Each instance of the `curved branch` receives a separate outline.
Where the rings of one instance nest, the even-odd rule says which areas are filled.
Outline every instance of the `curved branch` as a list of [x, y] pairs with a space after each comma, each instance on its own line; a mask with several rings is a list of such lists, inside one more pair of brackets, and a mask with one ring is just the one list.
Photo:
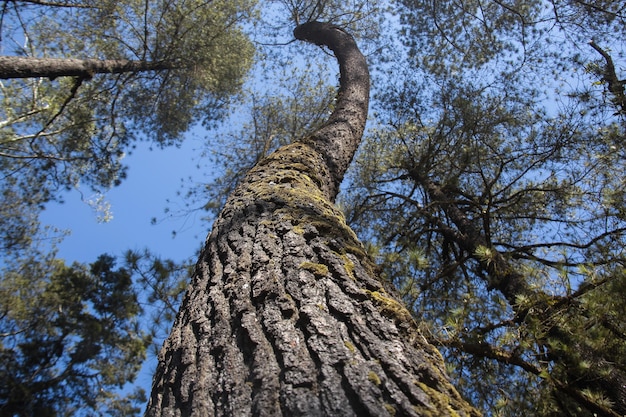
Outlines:
[[339, 186], [359, 144], [364, 130], [368, 112], [369, 94], [369, 72], [365, 58], [359, 50], [353, 37], [337, 26], [328, 23], [314, 22], [308, 22], [297, 27], [294, 31], [294, 35], [297, 39], [320, 45], [325, 45], [334, 52], [340, 67], [340, 87], [335, 109], [325, 124], [304, 141], [323, 156], [331, 174], [331, 180], [327, 192], [331, 201], [335, 199]]

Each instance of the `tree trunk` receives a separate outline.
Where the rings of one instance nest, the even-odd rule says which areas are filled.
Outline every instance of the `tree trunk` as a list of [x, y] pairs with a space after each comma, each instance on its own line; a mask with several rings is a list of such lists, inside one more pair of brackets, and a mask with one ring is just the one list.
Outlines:
[[69, 58], [38, 58], [11, 56], [0, 56], [0, 79], [23, 78], [43, 77], [54, 78], [62, 76], [79, 76], [85, 78], [89, 78], [98, 73], [116, 73], [146, 71], [173, 69], [173, 65], [163, 62], [157, 62], [122, 60], [75, 59]]
[[351, 36], [333, 25], [312, 22], [301, 26], [293, 33], [300, 39], [331, 47], [340, 63], [341, 85], [337, 108], [325, 126], [306, 140], [283, 147], [255, 166], [228, 199], [208, 238], [174, 327], [161, 352], [146, 416], [368, 416], [401, 415], [414, 416], [479, 415], [461, 399], [446, 377], [441, 356], [420, 334], [408, 311], [389, 293], [384, 290], [372, 262], [340, 212], [332, 205], [338, 186], [360, 140], [367, 115], [369, 80], [366, 63]]

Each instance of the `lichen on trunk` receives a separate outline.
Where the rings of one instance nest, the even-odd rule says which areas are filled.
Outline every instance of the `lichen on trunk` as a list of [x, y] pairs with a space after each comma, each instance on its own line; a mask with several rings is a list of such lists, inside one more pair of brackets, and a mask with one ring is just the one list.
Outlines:
[[[162, 350], [147, 415], [258, 416], [466, 416], [478, 414], [459, 396], [446, 377], [441, 356], [420, 334], [408, 313], [377, 277], [375, 266], [346, 222], [342, 213], [331, 203], [363, 132], [366, 115], [369, 84], [365, 62], [351, 36], [330, 24], [308, 23], [296, 29], [297, 38], [327, 45], [336, 53], [341, 69], [341, 99], [329, 122], [311, 137], [279, 149], [252, 169], [230, 196], [207, 241], [174, 327]], [[352, 69], [358, 77], [348, 75]]]

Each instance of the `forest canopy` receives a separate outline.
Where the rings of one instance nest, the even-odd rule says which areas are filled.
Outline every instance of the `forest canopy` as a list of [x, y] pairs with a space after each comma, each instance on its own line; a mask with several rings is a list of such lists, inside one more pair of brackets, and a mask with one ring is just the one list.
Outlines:
[[[124, 180], [123, 156], [140, 139], [166, 146], [178, 143], [196, 123], [205, 123], [205, 149], [193, 157], [203, 171], [182, 187], [178, 204], [211, 220], [244, 172], [279, 146], [297, 140], [323, 122], [335, 103], [336, 76], [322, 60], [304, 59], [291, 34], [295, 24], [310, 20], [326, 20], [350, 29], [366, 54], [372, 71], [372, 110], [365, 137], [341, 190], [337, 203], [388, 279], [395, 286], [427, 338], [442, 351], [455, 387], [487, 416], [625, 415], [626, 411], [626, 273], [626, 199], [624, 178], [626, 3], [622, 1], [439, 1], [341, 2], [259, 1], [169, 1], [124, 1], [2, 2], [2, 53], [7, 56], [138, 61], [172, 65], [163, 70], [1, 80], [0, 149], [3, 268], [0, 285], [2, 362], [11, 360], [14, 380], [26, 382], [18, 389], [34, 396], [43, 380], [27, 379], [56, 360], [71, 378], [86, 374], [77, 364], [93, 365], [109, 378], [99, 381], [113, 400], [93, 398], [87, 408], [138, 411], [142, 395], [116, 399], [114, 386], [135, 376], [112, 373], [112, 362], [133, 352], [138, 368], [151, 343], [167, 332], [188, 279], [186, 266], [141, 250], [77, 263], [55, 259], [54, 252], [35, 246], [45, 231], [38, 223], [39, 213], [50, 201], [61, 199], [61, 190], [85, 185], [102, 192]], [[115, 317], [83, 311], [77, 306], [94, 302], [96, 295], [118, 294], [115, 304], [101, 306]], [[95, 329], [105, 317], [116, 324], [106, 341], [93, 339], [93, 333], [74, 334], [88, 322]], [[1, 392], [0, 407], [16, 404], [15, 389]], [[56, 415], [71, 413], [77, 404], [52, 403]], [[49, 387], [42, 398], [65, 398], [70, 394]], [[45, 328], [31, 320], [37, 314], [52, 318]], [[125, 341], [105, 355], [112, 339]], [[71, 288], [84, 288], [84, 299], [77, 299]], [[111, 247], [110, 253], [122, 253], [129, 248]]]

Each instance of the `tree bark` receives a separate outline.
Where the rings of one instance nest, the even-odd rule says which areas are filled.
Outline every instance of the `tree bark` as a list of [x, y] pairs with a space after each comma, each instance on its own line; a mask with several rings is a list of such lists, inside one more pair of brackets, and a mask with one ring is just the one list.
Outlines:
[[53, 79], [62, 76], [79, 76], [87, 79], [98, 73], [117, 73], [174, 69], [174, 64], [163, 62], [135, 61], [129, 60], [109, 60], [87, 59], [57, 58], [38, 58], [11, 56], [0, 56], [0, 79], [23, 78], [46, 77]]
[[172, 331], [161, 352], [146, 416], [155, 416], [448, 416], [475, 416], [479, 414], [461, 399], [447, 378], [441, 356], [420, 334], [408, 311], [380, 284], [375, 266], [333, 202], [339, 184], [361, 138], [367, 113], [369, 79], [366, 63], [351, 36], [330, 24], [308, 23], [296, 28], [296, 38], [331, 47], [339, 61], [341, 74], [340, 99], [327, 124], [309, 138], [281, 148], [253, 168], [229, 198], [209, 236]]

